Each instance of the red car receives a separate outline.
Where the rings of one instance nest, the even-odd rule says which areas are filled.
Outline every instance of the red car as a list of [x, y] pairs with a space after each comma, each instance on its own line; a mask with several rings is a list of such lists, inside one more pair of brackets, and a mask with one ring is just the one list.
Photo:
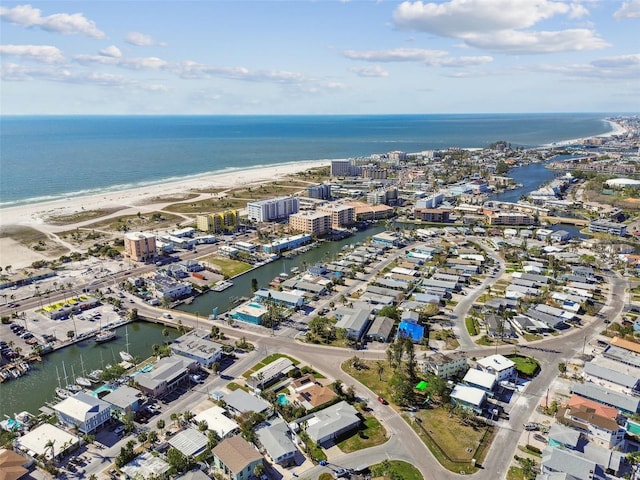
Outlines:
[[384, 405], [387, 405], [388, 403], [385, 399], [379, 396], [377, 399], [378, 401]]

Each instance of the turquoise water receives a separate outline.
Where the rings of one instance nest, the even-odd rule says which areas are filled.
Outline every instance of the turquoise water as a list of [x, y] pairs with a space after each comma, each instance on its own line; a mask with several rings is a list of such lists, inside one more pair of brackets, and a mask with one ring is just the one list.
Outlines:
[[249, 307], [259, 309], [264, 307], [261, 304], [255, 303], [253, 303], [253, 302], [248, 304]]
[[114, 388], [110, 385], [109, 384], [105, 384], [92, 391], [92, 395], [95, 397], [99, 397], [99, 394], [105, 392], [113, 392]]
[[286, 396], [287, 395], [282, 393], [277, 395], [277, 403], [281, 405], [285, 406], [289, 404], [289, 402]]
[[208, 173], [298, 161], [355, 157], [398, 150], [413, 152], [451, 147], [484, 147], [497, 140], [505, 140], [517, 145], [531, 146], [604, 133], [611, 129], [604, 121], [605, 114], [475, 114], [471, 115], [400, 115], [250, 116], [0, 116], [0, 189], [2, 196], [0, 207], [26, 202], [43, 201], [75, 195], [104, 192], [175, 180]]

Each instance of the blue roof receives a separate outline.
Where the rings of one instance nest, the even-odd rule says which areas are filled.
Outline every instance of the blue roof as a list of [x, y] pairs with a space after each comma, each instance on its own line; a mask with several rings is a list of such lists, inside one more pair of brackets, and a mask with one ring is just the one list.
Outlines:
[[399, 323], [398, 332], [398, 336], [410, 337], [414, 341], [418, 342], [423, 339], [424, 333], [424, 327], [415, 323], [407, 322], [403, 321]]

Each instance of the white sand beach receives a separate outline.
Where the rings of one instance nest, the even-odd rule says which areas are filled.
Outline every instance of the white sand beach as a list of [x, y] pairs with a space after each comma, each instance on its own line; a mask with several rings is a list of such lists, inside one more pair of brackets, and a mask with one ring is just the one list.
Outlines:
[[543, 147], [559, 147], [573, 145], [582, 143], [589, 138], [607, 138], [619, 135], [622, 135], [628, 132], [626, 128], [622, 125], [616, 122], [609, 120], [603, 120], [610, 125], [611, 129], [610, 131], [605, 133], [589, 137], [578, 138], [557, 142], [555, 142], [543, 145]]
[[[56, 232], [67, 231], [107, 218], [161, 210], [171, 203], [176, 203], [175, 197], [203, 190], [220, 189], [225, 190], [277, 180], [289, 175], [307, 170], [311, 168], [330, 165], [330, 161], [305, 161], [276, 165], [269, 167], [259, 167], [191, 178], [173, 182], [102, 194], [69, 198], [41, 203], [27, 204], [0, 209], [0, 227], [21, 226], [34, 228], [61, 243], [55, 236]], [[46, 258], [37, 252], [22, 245], [8, 237], [4, 236], [0, 238], [0, 266], [12, 265], [14, 269], [26, 267], [36, 260]], [[85, 211], [99, 210], [112, 208], [115, 212], [106, 216], [76, 224], [56, 225], [46, 222], [52, 216], [63, 216]], [[201, 198], [211, 198], [211, 193], [203, 193], [198, 197], [188, 199], [194, 202]], [[174, 197], [170, 202], [162, 201], [163, 197]]]

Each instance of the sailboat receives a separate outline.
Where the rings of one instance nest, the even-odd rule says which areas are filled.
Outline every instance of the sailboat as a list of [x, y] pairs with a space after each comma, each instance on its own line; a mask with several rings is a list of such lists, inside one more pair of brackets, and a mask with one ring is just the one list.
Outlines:
[[92, 384], [90, 379], [86, 377], [86, 373], [84, 365], [82, 356], [79, 358], [81, 359], [82, 373], [83, 376], [76, 377], [76, 383], [81, 386], [87, 387], [91, 387]]
[[115, 330], [111, 329], [105, 329], [103, 330], [101, 326], [101, 321], [100, 323], [100, 329], [97, 335], [95, 336], [95, 340], [97, 343], [101, 343], [109, 341], [116, 338], [117, 334]]
[[[79, 386], [73, 383], [68, 383], [68, 379], [66, 369], [64, 362], [63, 363], [63, 368], [65, 376], [65, 381], [66, 385], [65, 387], [69, 392], [76, 393], [82, 390], [83, 389]], [[73, 366], [72, 367], [72, 378], [75, 377]]]
[[122, 360], [128, 362], [133, 362], [134, 358], [129, 352], [128, 327], [127, 329], [127, 326], [125, 330], [126, 338], [126, 351], [120, 351], [119, 354]]
[[58, 398], [63, 399], [70, 397], [72, 394], [71, 392], [65, 389], [61, 386], [61, 383], [59, 373], [57, 366], [56, 367], [56, 372], [58, 383], [59, 386], [55, 388], [55, 393]]

